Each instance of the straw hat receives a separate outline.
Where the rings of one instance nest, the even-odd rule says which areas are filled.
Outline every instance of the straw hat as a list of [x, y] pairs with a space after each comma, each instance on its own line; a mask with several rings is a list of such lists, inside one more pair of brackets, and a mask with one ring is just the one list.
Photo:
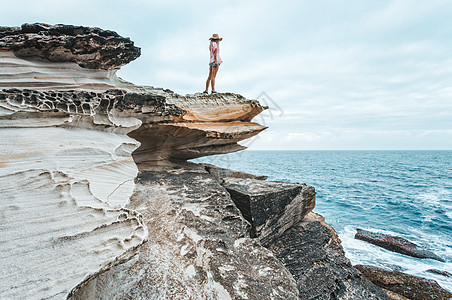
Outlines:
[[220, 38], [218, 34], [213, 34], [211, 38], [208, 40], [220, 40], [220, 41], [224, 38]]

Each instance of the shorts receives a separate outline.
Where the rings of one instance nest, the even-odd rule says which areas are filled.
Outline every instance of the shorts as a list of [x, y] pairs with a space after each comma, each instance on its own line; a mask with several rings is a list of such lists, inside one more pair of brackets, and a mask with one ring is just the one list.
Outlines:
[[[209, 64], [209, 69], [211, 69], [214, 65], [215, 67], [215, 62]], [[220, 64], [221, 63], [218, 63], [218, 67]]]

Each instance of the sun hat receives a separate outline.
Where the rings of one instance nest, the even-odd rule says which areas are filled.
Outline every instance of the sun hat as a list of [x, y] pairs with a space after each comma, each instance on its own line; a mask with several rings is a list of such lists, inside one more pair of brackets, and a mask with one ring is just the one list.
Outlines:
[[220, 38], [218, 34], [213, 34], [211, 38], [208, 40], [220, 40], [220, 41], [224, 38]]

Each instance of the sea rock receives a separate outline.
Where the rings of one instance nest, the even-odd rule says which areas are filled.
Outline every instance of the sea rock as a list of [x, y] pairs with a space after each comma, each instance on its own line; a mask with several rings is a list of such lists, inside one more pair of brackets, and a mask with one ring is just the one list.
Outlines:
[[30, 57], [45, 59], [54, 62], [73, 62], [84, 68], [99, 69], [114, 69], [126, 64], [140, 56], [140, 48], [134, 46], [134, 43], [128, 38], [123, 38], [115, 32], [98, 28], [92, 28], [80, 26], [66, 25], [51, 25], [40, 23], [33, 24], [23, 24], [20, 28], [14, 27], [0, 27], [0, 50], [8, 50], [13, 51], [16, 56], [26, 58]]
[[355, 235], [356, 239], [362, 240], [381, 247], [391, 251], [399, 253], [418, 258], [425, 258], [432, 259], [444, 262], [444, 259], [443, 259], [432, 252], [427, 250], [421, 249], [415, 244], [403, 238], [397, 236], [393, 236], [380, 233], [371, 232], [366, 230], [361, 229], [357, 229], [357, 233]]
[[428, 272], [435, 274], [441, 275], [447, 277], [452, 277], [452, 274], [448, 272], [443, 270], [433, 269], [429, 269], [425, 271]]
[[265, 180], [269, 177], [268, 176], [258, 175], [256, 175], [244, 172], [218, 167], [214, 165], [205, 163], [202, 164], [209, 173], [213, 175], [218, 182], [223, 183], [225, 177], [241, 178], [243, 179], [247, 178], [261, 180]]
[[426, 299], [442, 299], [447, 300], [452, 298], [452, 293], [442, 288], [436, 281], [415, 276], [396, 271], [390, 271], [371, 266], [357, 265], [355, 266], [364, 276], [375, 284], [379, 286], [411, 299], [421, 300]]
[[241, 211], [243, 215], [251, 224], [251, 236], [258, 237], [265, 243], [265, 241], [279, 235], [302, 219], [308, 213], [315, 207], [315, 192], [314, 188], [303, 184], [280, 182], [265, 181], [248, 178], [237, 178], [225, 177], [222, 184], [231, 195], [234, 202]]
[[115, 266], [82, 284], [73, 291], [71, 299], [255, 299], [299, 299], [296, 284], [291, 275], [276, 257], [268, 250], [260, 245], [257, 240], [248, 238], [249, 224], [244, 220], [228, 194], [213, 177], [200, 165], [187, 164], [179, 166], [152, 168], [140, 171], [137, 178], [135, 191], [127, 208], [140, 211], [149, 230], [148, 241], [137, 250], [137, 254], [132, 260]]

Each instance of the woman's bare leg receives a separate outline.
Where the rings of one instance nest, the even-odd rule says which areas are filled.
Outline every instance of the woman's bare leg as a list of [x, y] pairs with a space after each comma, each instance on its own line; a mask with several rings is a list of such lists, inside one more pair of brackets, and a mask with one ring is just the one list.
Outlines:
[[208, 88], [210, 83], [213, 71], [211, 67], [209, 70], [209, 74], [206, 82], [206, 86], [205, 91], [208, 92]]
[[219, 65], [215, 65], [212, 69], [212, 74], [210, 80], [211, 82], [212, 92], [215, 91], [215, 81], [216, 75], [218, 71], [219, 67]]

